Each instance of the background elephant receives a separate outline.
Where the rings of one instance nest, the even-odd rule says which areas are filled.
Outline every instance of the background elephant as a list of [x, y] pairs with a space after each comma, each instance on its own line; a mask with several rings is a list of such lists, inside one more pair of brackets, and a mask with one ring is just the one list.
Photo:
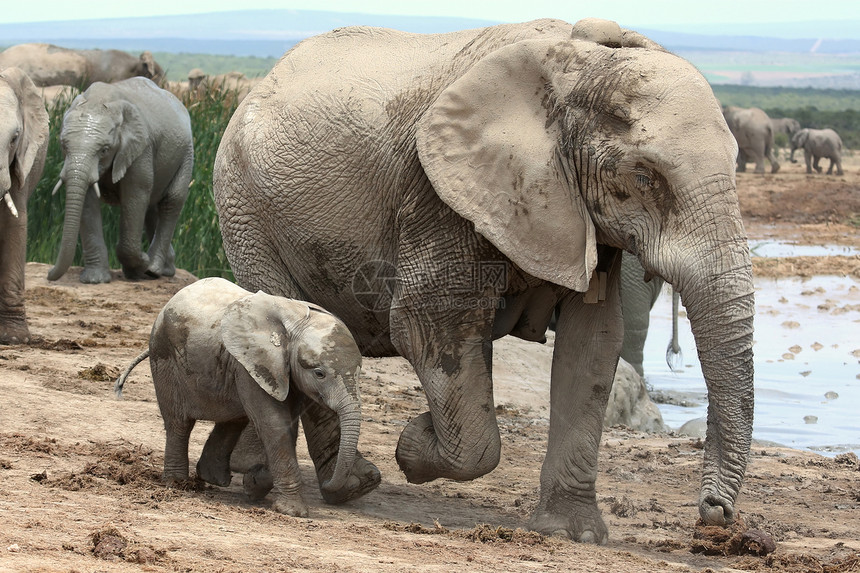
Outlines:
[[119, 397], [126, 378], [135, 365], [149, 356], [156, 393], [166, 432], [164, 479], [170, 484], [188, 479], [188, 441], [196, 420], [211, 420], [216, 422], [197, 463], [197, 475], [207, 482], [226, 487], [231, 482], [230, 455], [249, 418], [265, 449], [275, 493], [274, 510], [294, 516], [307, 516], [308, 508], [301, 495], [301, 479], [295, 449], [303, 395], [335, 411], [339, 422], [340, 440], [336, 466], [331, 478], [319, 486], [325, 491], [341, 490], [349, 478], [357, 447], [361, 417], [358, 383], [362, 356], [346, 325], [320, 307], [259, 292], [253, 294], [221, 278], [205, 278], [181, 289], [161, 310], [151, 330], [149, 350], [137, 358], [116, 382], [116, 392]]
[[[193, 142], [188, 112], [177, 98], [145, 78], [133, 78], [111, 84], [97, 83], [75, 98], [64, 116], [60, 139], [65, 160], [55, 192], [64, 182], [67, 190], [63, 233], [56, 264], [49, 272], [48, 280], [58, 280], [73, 262], [79, 232], [83, 251], [84, 267], [79, 280], [85, 283], [103, 283], [111, 280], [107, 249], [103, 235], [99, 200], [121, 208], [121, 230], [117, 253], [124, 275], [130, 279], [173, 275], [175, 271], [171, 239], [191, 181], [193, 165]], [[144, 227], [150, 244], [148, 253], [142, 253], [141, 244]]]
[[[643, 361], [644, 357], [644, 348], [650, 324], [650, 312], [659, 296], [665, 281], [659, 277], [651, 277], [648, 281], [644, 280], [646, 273], [638, 259], [630, 253], [624, 252], [622, 257], [620, 286], [624, 328], [624, 335], [620, 357], [632, 366], [640, 377], [644, 377]], [[669, 366], [674, 369], [680, 357], [680, 349], [678, 341], [678, 293], [673, 290], [673, 313], [672, 320], [673, 328], [672, 337], [667, 348], [666, 359]]]
[[770, 118], [770, 122], [772, 127], [773, 133], [777, 134], [781, 133], [786, 135], [789, 140], [794, 133], [801, 129], [800, 123], [796, 120], [792, 118]]
[[49, 119], [38, 89], [22, 70], [14, 67], [0, 71], [0, 147], [7, 152], [0, 162], [0, 195], [3, 199], [0, 209], [0, 344], [29, 342], [30, 335], [26, 319], [24, 293], [27, 234], [27, 202], [42, 174], [48, 145]]
[[159, 84], [165, 80], [163, 69], [156, 63], [150, 51], [144, 51], [138, 58], [121, 50], [76, 50], [43, 43], [27, 43], [11, 46], [0, 53], [0, 69], [15, 66], [24, 70], [37, 86], [67, 85], [85, 89], [95, 82], [113, 82], [137, 76], [145, 77]]
[[[640, 35], [611, 22], [544, 20], [436, 35], [419, 35], [378, 28], [343, 28], [304, 41], [289, 51], [238, 107], [222, 139], [213, 170], [214, 193], [228, 259], [240, 286], [317, 302], [349, 325], [364, 355], [402, 355], [411, 362], [424, 388], [430, 411], [411, 420], [401, 433], [395, 457], [410, 483], [423, 483], [441, 477], [467, 481], [491, 471], [499, 462], [501, 441], [496, 421], [490, 369], [494, 339], [507, 335], [541, 341], [555, 305], [561, 303], [553, 359], [549, 440], [531, 527], [546, 534], [564, 534], [581, 541], [606, 542], [607, 530], [597, 506], [595, 480], [602, 421], [622, 343], [622, 316], [618, 288], [621, 249], [636, 254], [647, 273], [667, 280], [679, 291], [689, 315], [709, 393], [709, 417], [699, 509], [706, 524], [732, 522], [751, 443], [753, 404], [753, 289], [750, 256], [736, 195], [735, 170], [737, 147], [708, 83], [693, 66]], [[312, 408], [302, 419], [312, 456], [320, 457], [336, 443], [334, 424], [314, 418]]]
[[843, 144], [839, 134], [831, 129], [812, 129], [804, 128], [794, 134], [791, 140], [791, 161], [795, 163], [794, 154], [795, 150], [803, 148], [807, 173], [812, 173], [813, 166], [816, 172], [821, 173], [822, 169], [819, 165], [820, 158], [830, 158], [830, 165], [827, 172], [829, 176], [832, 172], [835, 164], [837, 176], [843, 175], [841, 156]]
[[726, 123], [737, 141], [738, 146], [737, 171], [744, 172], [748, 161], [756, 163], [755, 173], [765, 173], [765, 158], [771, 163], [771, 172], [776, 173], [779, 169], [779, 164], [776, 159], [774, 151], [774, 131], [770, 119], [764, 111], [758, 108], [743, 108], [732, 106], [723, 106], [723, 112]]

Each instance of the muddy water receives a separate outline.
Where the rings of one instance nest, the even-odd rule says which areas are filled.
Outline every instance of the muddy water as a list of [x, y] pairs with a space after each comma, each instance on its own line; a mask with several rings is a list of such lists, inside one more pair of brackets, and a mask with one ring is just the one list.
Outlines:
[[[860, 454], [860, 308], [860, 282], [849, 277], [821, 276], [808, 279], [756, 279], [756, 324], [755, 341], [756, 393], [754, 439], [773, 442], [792, 447], [813, 450], [829, 456], [849, 450]], [[689, 324], [683, 312], [679, 324], [683, 363], [680, 373], [671, 371], [665, 360], [666, 347], [671, 335], [671, 297], [665, 288], [651, 315], [652, 324], [646, 344], [644, 368], [647, 381], [654, 389], [668, 392], [685, 405], [659, 404], [666, 424], [674, 429], [691, 420], [705, 416], [707, 402], [705, 386]], [[790, 254], [800, 254], [795, 247]]]

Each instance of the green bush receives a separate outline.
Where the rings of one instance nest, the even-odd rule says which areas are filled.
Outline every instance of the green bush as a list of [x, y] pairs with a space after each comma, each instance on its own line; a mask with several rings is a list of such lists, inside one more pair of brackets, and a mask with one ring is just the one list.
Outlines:
[[[189, 111], [193, 133], [195, 158], [193, 179], [172, 242], [176, 255], [176, 266], [186, 270], [199, 277], [218, 276], [233, 279], [223, 248], [212, 191], [212, 171], [218, 146], [231, 116], [237, 107], [236, 98], [227, 93], [214, 90], [192, 100], [183, 101]], [[63, 160], [59, 139], [63, 115], [71, 102], [71, 98], [64, 98], [49, 104], [50, 138], [46, 163], [42, 178], [28, 203], [28, 242], [27, 257], [29, 261], [48, 263], [55, 262], [62, 234], [65, 204], [65, 193], [61, 191], [52, 197], [51, 192], [62, 168]], [[120, 268], [114, 249], [119, 237], [119, 208], [102, 204], [102, 218], [106, 243], [108, 247], [111, 268]], [[82, 265], [81, 251], [79, 244], [74, 264]], [[147, 248], [146, 239], [141, 237], [143, 248]]]

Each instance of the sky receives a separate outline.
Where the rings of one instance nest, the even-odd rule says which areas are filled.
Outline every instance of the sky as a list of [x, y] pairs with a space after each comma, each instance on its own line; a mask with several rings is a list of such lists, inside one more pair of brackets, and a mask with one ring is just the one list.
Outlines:
[[547, 17], [576, 21], [586, 9], [590, 15], [616, 20], [622, 23], [644, 26], [720, 23], [799, 22], [810, 20], [860, 20], [860, 0], [533, 0], [203, 0], [149, 0], [129, 2], [122, 0], [6, 0], [0, 12], [0, 23], [171, 15], [234, 10], [269, 9], [319, 10], [381, 14], [460, 17], [506, 22], [515, 22]]

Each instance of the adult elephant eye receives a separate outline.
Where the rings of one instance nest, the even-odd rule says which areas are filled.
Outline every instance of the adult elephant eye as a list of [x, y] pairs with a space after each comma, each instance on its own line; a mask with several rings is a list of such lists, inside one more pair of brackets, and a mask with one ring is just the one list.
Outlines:
[[652, 189], [654, 185], [652, 179], [648, 175], [641, 173], [637, 173], [635, 177], [635, 184], [636, 188], [642, 191], [646, 191]]
[[326, 375], [323, 369], [319, 368], [315, 368], [313, 371], [314, 376], [318, 379], [324, 379]]

